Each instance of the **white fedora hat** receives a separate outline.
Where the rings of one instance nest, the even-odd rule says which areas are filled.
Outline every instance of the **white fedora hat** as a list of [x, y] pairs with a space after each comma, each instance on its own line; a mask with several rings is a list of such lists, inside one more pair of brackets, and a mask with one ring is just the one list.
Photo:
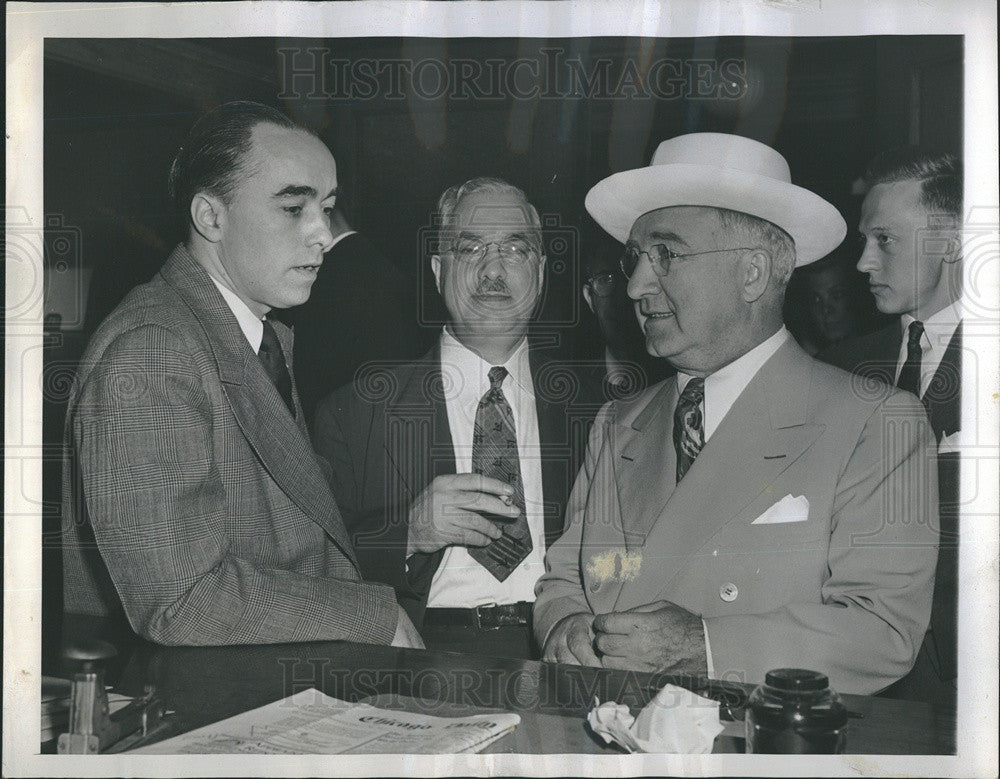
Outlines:
[[692, 133], [666, 140], [659, 144], [648, 167], [619, 172], [597, 183], [587, 194], [585, 204], [588, 211], [602, 228], [619, 241], [625, 242], [636, 219], [649, 211], [672, 206], [699, 206], [729, 209], [762, 218], [782, 228], [795, 240], [796, 266], [802, 266], [826, 256], [840, 244], [846, 235], [846, 222], [834, 206], [814, 193], [791, 183], [789, 167], [783, 156], [765, 144], [736, 135], [713, 133]]

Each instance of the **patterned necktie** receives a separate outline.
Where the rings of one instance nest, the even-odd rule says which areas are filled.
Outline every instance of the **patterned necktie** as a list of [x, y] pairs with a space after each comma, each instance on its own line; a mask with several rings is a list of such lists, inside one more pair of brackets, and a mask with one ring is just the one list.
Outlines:
[[488, 514], [483, 515], [503, 531], [503, 535], [484, 547], [469, 547], [469, 554], [501, 582], [530, 554], [533, 545], [526, 518], [523, 485], [521, 477], [514, 421], [511, 408], [502, 392], [501, 385], [508, 372], [504, 367], [492, 367], [489, 372], [490, 388], [480, 400], [475, 420], [472, 455], [472, 471], [507, 482], [514, 488], [513, 503], [522, 510], [516, 520]]
[[674, 414], [673, 439], [677, 456], [676, 473], [676, 482], [680, 481], [686, 473], [704, 445], [704, 422], [701, 407], [704, 397], [704, 378], [691, 378], [680, 395]]
[[274, 384], [291, 413], [295, 417], [295, 411], [292, 396], [291, 378], [277, 334], [269, 320], [263, 319], [263, 336], [258, 355], [266, 373]]
[[906, 360], [899, 374], [897, 382], [897, 387], [920, 397], [920, 374], [922, 353], [921, 338], [924, 331], [924, 324], [919, 321], [914, 321], [909, 325]]

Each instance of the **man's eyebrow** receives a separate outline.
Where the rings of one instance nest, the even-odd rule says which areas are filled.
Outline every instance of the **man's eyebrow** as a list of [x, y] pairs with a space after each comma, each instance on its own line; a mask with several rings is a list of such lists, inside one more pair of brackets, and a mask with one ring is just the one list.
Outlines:
[[[301, 196], [314, 197], [317, 195], [317, 191], [314, 187], [307, 185], [288, 185], [273, 195], [276, 198]], [[339, 190], [335, 186], [329, 193], [322, 198], [324, 200], [337, 196]]]
[[[512, 232], [505, 235], [501, 240], [507, 240], [518, 239], [531, 244], [536, 243], [536, 238], [531, 232]], [[460, 240], [483, 240], [483, 235], [472, 231], [464, 230], [455, 233], [455, 239]]]
[[650, 239], [667, 240], [681, 243], [687, 246], [687, 242], [682, 239], [679, 235], [671, 231], [654, 231], [649, 234]]
[[316, 188], [306, 185], [288, 185], [273, 195], [276, 198], [296, 196], [316, 196]]

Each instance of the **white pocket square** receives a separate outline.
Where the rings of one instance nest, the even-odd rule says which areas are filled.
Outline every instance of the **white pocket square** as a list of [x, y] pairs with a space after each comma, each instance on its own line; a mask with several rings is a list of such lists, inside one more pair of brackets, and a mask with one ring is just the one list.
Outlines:
[[943, 436], [938, 446], [938, 454], [955, 453], [959, 453], [964, 443], [962, 437], [961, 431], [957, 431], [949, 435]]
[[799, 522], [807, 521], [809, 512], [809, 502], [805, 496], [793, 497], [790, 493], [774, 504], [751, 523], [754, 525]]

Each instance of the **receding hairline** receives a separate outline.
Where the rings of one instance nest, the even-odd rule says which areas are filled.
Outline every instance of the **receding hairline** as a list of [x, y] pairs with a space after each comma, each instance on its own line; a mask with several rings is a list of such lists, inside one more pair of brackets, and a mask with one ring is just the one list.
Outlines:
[[[336, 163], [330, 150], [317, 134], [301, 125], [285, 126], [266, 118], [263, 118], [249, 128], [249, 145], [246, 151], [240, 155], [240, 161], [234, 172], [233, 183], [244, 182], [260, 172], [261, 157], [264, 153], [260, 147], [259, 133], [269, 133], [277, 137], [285, 133], [299, 134], [315, 140], [330, 156], [335, 167]], [[271, 197], [292, 196], [299, 194], [317, 194], [315, 187], [290, 180], [277, 192], [271, 193]], [[324, 195], [323, 199], [336, 195], [339, 187], [335, 187], [332, 192]], [[262, 130], [266, 126], [270, 129]]]

